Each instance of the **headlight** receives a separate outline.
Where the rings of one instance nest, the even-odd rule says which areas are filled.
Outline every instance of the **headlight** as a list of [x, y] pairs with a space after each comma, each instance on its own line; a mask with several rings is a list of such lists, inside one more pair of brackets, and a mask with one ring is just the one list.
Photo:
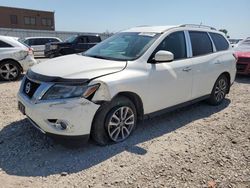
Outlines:
[[56, 84], [49, 89], [42, 98], [42, 100], [49, 100], [62, 99], [80, 97], [88, 98], [92, 96], [94, 96], [93, 95], [99, 87], [101, 85], [97, 84], [89, 86], [85, 86], [79, 85], [76, 86], [72, 85], [64, 85]]
[[58, 46], [56, 45], [50, 45], [50, 49], [53, 50], [57, 49]]

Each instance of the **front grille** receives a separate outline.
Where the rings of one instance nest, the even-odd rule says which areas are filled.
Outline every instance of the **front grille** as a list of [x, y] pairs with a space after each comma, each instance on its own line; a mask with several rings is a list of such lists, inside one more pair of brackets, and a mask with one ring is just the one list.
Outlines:
[[249, 62], [250, 64], [250, 58], [244, 57], [239, 57], [238, 60], [238, 62], [246, 62], [244, 63]]
[[237, 71], [245, 71], [245, 70], [247, 66], [247, 64], [243, 64], [237, 63]]
[[26, 77], [24, 82], [23, 89], [24, 94], [28, 96], [30, 98], [32, 98], [34, 94], [40, 85], [39, 83], [34, 82], [30, 80]]

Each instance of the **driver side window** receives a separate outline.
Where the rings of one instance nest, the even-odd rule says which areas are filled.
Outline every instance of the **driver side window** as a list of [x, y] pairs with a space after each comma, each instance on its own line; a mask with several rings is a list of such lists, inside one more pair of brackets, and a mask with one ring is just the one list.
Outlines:
[[152, 57], [154, 57], [157, 52], [161, 50], [168, 51], [172, 52], [174, 56], [174, 60], [182, 59], [187, 58], [187, 54], [186, 45], [185, 36], [183, 31], [178, 31], [180, 32], [176, 32], [172, 33], [165, 38], [159, 45], [151, 56]]

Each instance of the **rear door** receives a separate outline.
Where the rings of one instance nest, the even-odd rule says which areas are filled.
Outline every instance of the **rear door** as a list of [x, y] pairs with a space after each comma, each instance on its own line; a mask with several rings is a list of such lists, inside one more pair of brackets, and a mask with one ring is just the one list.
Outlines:
[[148, 64], [149, 74], [149, 88], [148, 92], [149, 96], [149, 100], [152, 100], [149, 111], [153, 112], [159, 110], [182, 103], [190, 100], [192, 91], [192, 62], [187, 58], [189, 51], [189, 46], [186, 41], [185, 33], [183, 31], [179, 31], [170, 34], [162, 41], [151, 56], [150, 59], [152, 59], [157, 52], [161, 50], [169, 51], [174, 54], [174, 60], [171, 62], [151, 64]]
[[193, 64], [193, 80], [192, 99], [198, 98], [207, 95], [211, 93], [214, 83], [221, 71], [221, 66], [219, 56], [217, 53], [213, 53], [215, 52], [215, 48], [213, 43], [208, 33], [207, 32], [197, 31], [189, 31], [189, 34], [192, 47], [192, 56], [191, 60]]

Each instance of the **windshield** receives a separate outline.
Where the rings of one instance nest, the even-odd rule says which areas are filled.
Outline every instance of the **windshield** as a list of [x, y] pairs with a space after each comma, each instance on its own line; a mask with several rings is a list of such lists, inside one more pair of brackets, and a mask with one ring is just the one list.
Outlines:
[[240, 51], [245, 52], [246, 51], [250, 52], [250, 38], [248, 38], [240, 42], [236, 48], [235, 49], [236, 51]]
[[29, 48], [31, 47], [29, 45], [25, 43], [25, 39], [18, 39], [18, 43], [19, 42], [25, 46]]
[[77, 37], [78, 36], [72, 36], [70, 37], [64, 41], [70, 43], [74, 42]]
[[109, 38], [98, 44], [84, 53], [83, 54], [83, 55], [91, 57], [101, 58], [103, 59], [120, 60], [122, 61], [131, 60], [137, 59], [139, 57], [151, 46], [154, 41], [158, 38], [159, 34], [154, 33], [150, 33], [128, 32], [123, 32], [121, 33], [115, 34], [115, 35]]

